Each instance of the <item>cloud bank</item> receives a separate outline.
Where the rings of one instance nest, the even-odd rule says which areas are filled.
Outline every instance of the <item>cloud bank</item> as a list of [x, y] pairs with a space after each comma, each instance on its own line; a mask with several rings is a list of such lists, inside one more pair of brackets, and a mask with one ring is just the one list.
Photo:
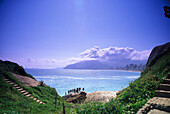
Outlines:
[[95, 61], [95, 60], [100, 62], [105, 63], [112, 65], [114, 64], [125, 63], [130, 60], [130, 62], [133, 61], [146, 61], [148, 58], [151, 51], [151, 50], [138, 51], [132, 48], [126, 47], [127, 48], [119, 47], [110, 47], [102, 49], [99, 48], [99, 46], [95, 46], [91, 48], [90, 48], [79, 54], [79, 57], [74, 57], [66, 59], [58, 60], [60, 59], [42, 58], [34, 58], [30, 57], [22, 58], [0, 58], [0, 59], [5, 60], [6, 60], [18, 63], [20, 65], [21, 65], [26, 68], [53, 68], [64, 67], [67, 65], [76, 63], [86, 61]]
[[97, 46], [93, 46], [95, 47], [86, 50], [82, 53], [80, 55], [81, 59], [84, 60], [82, 59], [95, 60], [105, 61], [116, 60], [126, 59], [135, 60], [147, 60], [151, 51], [151, 50], [138, 51], [132, 48], [126, 47], [127, 48], [114, 47], [110, 47], [102, 49], [101, 49]]
[[46, 69], [59, 68], [63, 67], [68, 64], [66, 60], [53, 59], [49, 58], [37, 58], [28, 57], [24, 58], [1, 58], [2, 60], [7, 61], [15, 62], [17, 63], [25, 68], [35, 68]]

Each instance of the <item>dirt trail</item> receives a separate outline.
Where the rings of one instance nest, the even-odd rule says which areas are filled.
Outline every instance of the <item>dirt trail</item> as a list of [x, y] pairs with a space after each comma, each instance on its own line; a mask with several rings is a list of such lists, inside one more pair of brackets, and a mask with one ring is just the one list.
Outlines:
[[35, 80], [35, 79], [30, 78], [30, 77], [19, 75], [12, 73], [11, 73], [14, 77], [18, 79], [24, 86], [29, 87], [35, 87], [41, 84], [40, 83], [40, 82]]

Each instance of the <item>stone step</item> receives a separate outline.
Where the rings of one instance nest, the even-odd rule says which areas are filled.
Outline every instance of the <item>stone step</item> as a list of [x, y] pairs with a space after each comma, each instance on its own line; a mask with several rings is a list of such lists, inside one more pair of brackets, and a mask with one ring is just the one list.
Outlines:
[[23, 93], [28, 92], [25, 90], [19, 92]]
[[20, 86], [17, 84], [12, 85], [15, 87]]
[[20, 86], [17, 86], [13, 88], [20, 89], [22, 88]]
[[14, 85], [17, 83], [11, 82], [9, 82], [9, 84]]
[[170, 84], [170, 79], [167, 79], [163, 80], [163, 83], [166, 84]]
[[163, 97], [170, 98], [170, 91], [160, 90], [156, 90], [156, 95], [159, 97]]
[[31, 96], [29, 97], [33, 99], [35, 97]]
[[16, 83], [9, 80], [10, 79], [5, 78], [4, 80], [10, 84], [14, 86], [13, 87], [20, 91], [23, 95], [31, 98], [34, 100], [36, 100], [36, 102], [38, 102], [40, 104], [45, 104], [45, 103], [41, 101], [36, 98], [35, 99], [32, 95], [31, 97], [31, 93], [30, 95], [29, 92], [28, 92], [22, 88], [17, 84]]
[[16, 90], [23, 91], [23, 88], [21, 88], [19, 89]]
[[4, 80], [8, 81], [10, 80], [6, 78]]
[[169, 112], [164, 111], [156, 109], [153, 109], [149, 111], [148, 114], [169, 114]]
[[33, 100], [37, 100], [37, 98], [33, 98]]
[[29, 92], [25, 92], [25, 93], [22, 94], [25, 95], [29, 94]]
[[6, 81], [6, 82], [11, 83], [13, 82], [9, 80], [10, 81]]
[[170, 84], [160, 84], [158, 88], [159, 90], [163, 90], [170, 91]]
[[29, 97], [32, 96], [30, 95], [32, 94], [29, 94], [25, 96]]

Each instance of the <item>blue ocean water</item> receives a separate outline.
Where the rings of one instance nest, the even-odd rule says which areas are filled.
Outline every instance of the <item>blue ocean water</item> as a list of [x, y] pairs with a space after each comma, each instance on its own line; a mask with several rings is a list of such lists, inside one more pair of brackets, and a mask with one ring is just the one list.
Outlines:
[[109, 70], [83, 70], [65, 69], [26, 69], [26, 72], [30, 74], [35, 77], [38, 81], [44, 81], [47, 85], [56, 89], [59, 94], [59, 95], [63, 96], [68, 90], [80, 87], [85, 89], [86, 92], [103, 91], [117, 91], [121, 90], [126, 87], [127, 87], [130, 81], [134, 81], [136, 79], [140, 76], [140, 72], [119, 71]]

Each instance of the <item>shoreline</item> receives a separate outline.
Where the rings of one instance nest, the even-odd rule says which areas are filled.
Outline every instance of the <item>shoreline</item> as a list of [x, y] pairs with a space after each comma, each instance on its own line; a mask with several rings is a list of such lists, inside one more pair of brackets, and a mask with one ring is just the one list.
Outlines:
[[130, 70], [113, 70], [116, 71], [121, 71], [134, 72], [140, 72], [141, 74], [142, 71]]
[[44, 69], [46, 68], [42, 69], [44, 68], [25, 68], [27, 70], [28, 69], [32, 69], [45, 70], [43, 69], [48, 70], [55, 70], [59, 69], [72, 70], [105, 70], [110, 71], [108, 70], [115, 71], [121, 71], [134, 72], [142, 72], [144, 71], [132, 70], [125, 70], [111, 69], [72, 69], [58, 68]]
[[[115, 71], [121, 71], [134, 72], [142, 72], [144, 71], [132, 70], [123, 70], [111, 69], [65, 69], [68, 70], [105, 70], [110, 71], [108, 70]], [[66, 68], [61, 68], [64, 69]]]

